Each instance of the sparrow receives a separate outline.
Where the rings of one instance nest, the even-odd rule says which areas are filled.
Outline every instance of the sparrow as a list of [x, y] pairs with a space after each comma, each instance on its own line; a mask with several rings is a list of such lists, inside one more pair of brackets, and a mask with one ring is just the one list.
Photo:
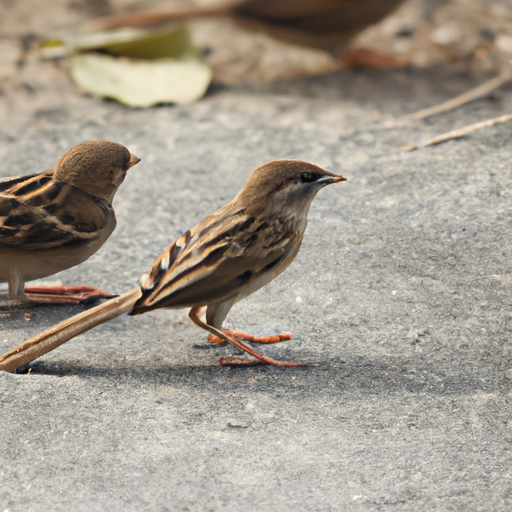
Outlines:
[[226, 341], [250, 355], [251, 359], [229, 356], [221, 358], [221, 365], [249, 365], [263, 363], [284, 366], [303, 366], [302, 363], [277, 361], [257, 352], [243, 342], [276, 343], [290, 338], [289, 333], [268, 337], [259, 337], [240, 332], [223, 329], [223, 323], [233, 305], [261, 288], [283, 272], [291, 263], [299, 251], [307, 224], [307, 216], [311, 203], [319, 190], [327, 185], [347, 180], [309, 163], [296, 160], [274, 160], [257, 168], [234, 199], [208, 216], [192, 229], [188, 230], [159, 256], [148, 273], [141, 277], [139, 286], [120, 296], [62, 322], [0, 357], [0, 369], [11, 371], [56, 347], [75, 336], [125, 312], [136, 315], [159, 309], [190, 308], [189, 317], [197, 326], [210, 332], [210, 341]]
[[35, 287], [25, 289], [24, 282], [45, 277], [82, 263], [95, 253], [107, 240], [115, 228], [116, 221], [112, 200], [128, 169], [140, 161], [122, 145], [106, 141], [89, 141], [76, 146], [63, 155], [54, 169], [27, 176], [0, 179], [0, 281], [8, 281], [9, 299], [75, 303], [80, 299], [95, 296], [111, 296], [106, 292], [89, 287]]

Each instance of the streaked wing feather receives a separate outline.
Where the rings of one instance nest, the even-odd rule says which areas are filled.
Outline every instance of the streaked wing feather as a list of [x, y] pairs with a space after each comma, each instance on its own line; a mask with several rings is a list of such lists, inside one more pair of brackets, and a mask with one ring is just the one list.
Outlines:
[[275, 225], [259, 222], [253, 217], [248, 217], [242, 210], [231, 212], [229, 204], [203, 220], [195, 229], [185, 233], [158, 258], [148, 274], [141, 279], [143, 295], [134, 308], [134, 313], [145, 311], [149, 309], [196, 306], [226, 300], [240, 294], [242, 288], [273, 268], [276, 276], [281, 270], [277, 264], [287, 258], [298, 236], [302, 237], [302, 234], [285, 223], [276, 220]]
[[76, 188], [55, 179], [51, 171], [35, 175], [0, 180], [0, 248], [32, 250], [49, 249], [65, 246], [72, 246], [88, 243], [98, 238], [108, 223], [109, 216], [113, 214], [111, 207], [103, 200], [94, 197]]

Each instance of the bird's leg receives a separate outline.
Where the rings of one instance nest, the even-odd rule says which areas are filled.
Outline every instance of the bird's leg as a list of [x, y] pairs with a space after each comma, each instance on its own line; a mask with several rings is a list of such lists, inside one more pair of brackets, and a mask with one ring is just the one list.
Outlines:
[[[252, 343], [267, 344], [272, 344], [290, 340], [292, 339], [291, 333], [283, 333], [278, 335], [270, 336], [257, 336], [246, 333], [245, 332], [222, 329], [222, 332], [228, 336], [234, 337], [240, 340], [244, 340]], [[212, 334], [207, 337], [208, 341], [220, 344], [225, 343], [224, 339]]]
[[22, 300], [25, 298], [24, 293], [24, 281], [21, 275], [17, 269], [12, 274], [8, 276], [8, 298], [12, 300]]
[[26, 298], [30, 301], [42, 303], [63, 304], [74, 304], [95, 302], [101, 298], [109, 298], [113, 296], [110, 293], [101, 289], [83, 285], [78, 286], [67, 287], [61, 286], [43, 286], [25, 287], [25, 292]]
[[0, 310], [9, 310], [19, 308], [25, 308], [27, 305], [27, 300], [24, 293], [24, 281], [21, 276], [19, 272], [14, 272], [7, 277], [8, 287], [8, 301], [0, 301]]
[[201, 328], [209, 331], [214, 335], [235, 346], [241, 349], [255, 358], [260, 361], [247, 360], [236, 356], [230, 356], [222, 357], [219, 361], [220, 364], [224, 366], [251, 366], [257, 364], [266, 364], [278, 366], [288, 366], [292, 367], [301, 366], [307, 366], [303, 363], [287, 362], [274, 360], [257, 352], [235, 337], [229, 335], [224, 331], [207, 324], [199, 319], [199, 314], [202, 308], [198, 307], [195, 307], [190, 310], [189, 315], [191, 321]]

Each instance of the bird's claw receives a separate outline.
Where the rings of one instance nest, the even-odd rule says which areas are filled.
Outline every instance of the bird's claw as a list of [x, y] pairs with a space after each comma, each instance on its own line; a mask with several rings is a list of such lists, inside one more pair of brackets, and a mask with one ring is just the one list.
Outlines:
[[[228, 336], [237, 338], [237, 339], [253, 343], [266, 344], [273, 344], [278, 343], [283, 341], [287, 341], [292, 339], [291, 333], [283, 333], [278, 335], [270, 336], [257, 336], [246, 333], [239, 331], [234, 331], [223, 329], [222, 332]], [[217, 336], [210, 334], [207, 339], [211, 342], [219, 344], [222, 344], [226, 342], [225, 340]]]
[[102, 298], [112, 298], [111, 294], [104, 290], [84, 285], [67, 287], [61, 286], [47, 286], [25, 287], [25, 294], [27, 299], [32, 302], [56, 304], [87, 304], [95, 302]]
[[234, 355], [230, 356], [224, 356], [218, 360], [221, 366], [242, 367], [247, 367], [267, 364], [274, 366], [299, 367], [306, 367], [308, 364], [297, 362], [292, 362], [280, 361], [269, 358], [263, 356], [263, 359], [250, 358], [250, 359], [239, 356]]
[[258, 359], [254, 358], [249, 359], [242, 356], [231, 355], [233, 356], [225, 356], [220, 358], [219, 362], [221, 366], [240, 367], [245, 367], [261, 365], [266, 363]]

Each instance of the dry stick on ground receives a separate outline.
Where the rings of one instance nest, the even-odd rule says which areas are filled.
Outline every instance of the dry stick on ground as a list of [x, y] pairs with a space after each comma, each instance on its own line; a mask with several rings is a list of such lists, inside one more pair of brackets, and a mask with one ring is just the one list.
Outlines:
[[[101, 305], [83, 312], [68, 319], [61, 323], [59, 331], [55, 332], [53, 328], [48, 329], [31, 340], [20, 345], [0, 356], [0, 371], [13, 372], [19, 367], [32, 361], [63, 344], [71, 339], [78, 333], [84, 332], [81, 328], [86, 325], [86, 331], [108, 320], [115, 318], [121, 314], [128, 312], [132, 308], [134, 303], [142, 294], [140, 287], [136, 287], [130, 291]], [[62, 329], [67, 329], [67, 333], [64, 338], [57, 335]], [[98, 309], [102, 312], [99, 316], [93, 315]]]
[[234, 5], [220, 5], [208, 7], [200, 7], [183, 10], [176, 10], [159, 12], [149, 11], [142, 11], [131, 13], [114, 15], [94, 20], [89, 26], [95, 30], [110, 30], [129, 26], [134, 27], [156, 25], [176, 21], [180, 21], [187, 18], [228, 15], [232, 13]]
[[460, 138], [471, 133], [487, 127], [493, 126], [496, 124], [507, 122], [512, 119], [512, 114], [506, 114], [491, 119], [465, 126], [465, 127], [442, 134], [422, 143], [400, 147], [400, 152], [409, 152], [421, 148], [436, 144], [450, 140]]
[[406, 117], [410, 119], [424, 119], [431, 116], [454, 109], [469, 102], [482, 97], [488, 94], [502, 85], [512, 79], [512, 71], [510, 67], [507, 67], [502, 73], [494, 78], [475, 87], [456, 97], [437, 105], [407, 115]]

